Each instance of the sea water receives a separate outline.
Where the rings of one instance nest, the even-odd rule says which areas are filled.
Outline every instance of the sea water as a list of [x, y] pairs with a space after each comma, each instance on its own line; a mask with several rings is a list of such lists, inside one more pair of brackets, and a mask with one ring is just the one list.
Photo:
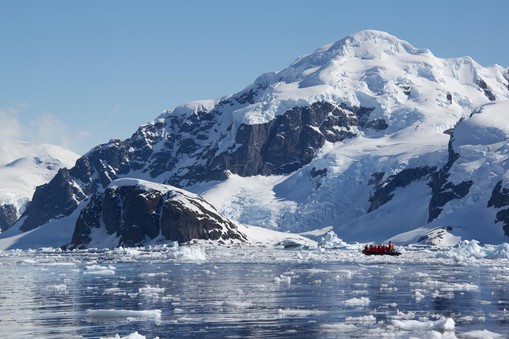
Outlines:
[[509, 259], [491, 259], [460, 255], [453, 251], [427, 248], [403, 248], [401, 257], [363, 256], [358, 249], [298, 249], [209, 246], [201, 246], [63, 252], [52, 249], [0, 252], [0, 336], [18, 338], [116, 338], [200, 338], [377, 338], [381, 337], [400, 338], [467, 338], [509, 337]]

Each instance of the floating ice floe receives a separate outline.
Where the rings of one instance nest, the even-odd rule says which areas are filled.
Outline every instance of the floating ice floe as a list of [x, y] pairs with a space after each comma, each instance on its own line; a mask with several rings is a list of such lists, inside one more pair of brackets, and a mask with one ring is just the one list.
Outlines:
[[44, 288], [48, 291], [51, 292], [55, 292], [63, 294], [67, 293], [67, 285], [63, 284], [59, 284], [55, 285], [48, 285]]
[[281, 276], [276, 276], [274, 277], [274, 281], [276, 284], [287, 283], [285, 284], [290, 284], [291, 282], [291, 277], [289, 276], [283, 275], [279, 275]]
[[493, 332], [486, 330], [476, 330], [478, 331], [473, 331], [465, 332], [461, 334], [461, 338], [470, 339], [499, 339], [504, 338], [504, 335], [503, 335]]
[[113, 337], [101, 337], [101, 339], [146, 339], [146, 337], [140, 334], [136, 331], [126, 336], [122, 336], [122, 337], [118, 334], [117, 334]]
[[88, 319], [111, 320], [118, 320], [122, 319], [131, 320], [159, 320], [161, 317], [162, 311], [158, 309], [152, 310], [127, 310], [105, 309], [101, 309], [97, 310], [90, 310], [87, 312], [85, 317]]
[[319, 327], [322, 329], [328, 331], [340, 333], [344, 333], [358, 331], [359, 329], [360, 328], [352, 324], [340, 323], [336, 323], [334, 324], [324, 324]]
[[84, 270], [84, 274], [99, 275], [115, 275], [115, 273], [116, 267], [111, 265], [107, 266], [95, 265], [88, 265], [90, 266], [85, 266]]
[[164, 293], [166, 288], [162, 288], [158, 286], [152, 286], [148, 285], [148, 286], [143, 287], [138, 290], [139, 295], [151, 299], [156, 299], [161, 298]]
[[313, 245], [310, 240], [309, 241], [303, 238], [288, 238], [280, 241], [279, 244], [280, 245], [287, 249], [307, 249], [314, 246]]
[[181, 246], [183, 247], [178, 247], [178, 250], [176, 254], [176, 259], [187, 261], [204, 261], [206, 260], [206, 256], [205, 247], [203, 246]]
[[360, 298], [355, 298], [349, 299], [344, 302], [345, 305], [350, 306], [365, 306], [369, 305], [370, 301], [370, 299], [366, 297], [362, 297]]
[[279, 309], [278, 312], [280, 317], [304, 317], [315, 316], [327, 313], [326, 311], [307, 309]]
[[392, 324], [397, 328], [403, 330], [409, 331], [422, 330], [427, 330], [450, 331], [454, 331], [455, 327], [455, 321], [451, 318], [445, 318], [435, 321], [429, 321], [407, 320], [392, 320]]
[[376, 323], [376, 318], [372, 315], [370, 313], [370, 315], [355, 317], [347, 317], [345, 318], [345, 322], [349, 323], [364, 324], [372, 324]]

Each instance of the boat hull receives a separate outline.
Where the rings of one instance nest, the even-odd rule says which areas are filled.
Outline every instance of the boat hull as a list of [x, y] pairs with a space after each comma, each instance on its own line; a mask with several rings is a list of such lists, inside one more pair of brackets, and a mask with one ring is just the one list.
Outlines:
[[362, 253], [366, 255], [382, 255], [397, 256], [401, 255], [401, 253], [396, 251], [377, 252], [375, 252], [367, 251], [363, 250]]

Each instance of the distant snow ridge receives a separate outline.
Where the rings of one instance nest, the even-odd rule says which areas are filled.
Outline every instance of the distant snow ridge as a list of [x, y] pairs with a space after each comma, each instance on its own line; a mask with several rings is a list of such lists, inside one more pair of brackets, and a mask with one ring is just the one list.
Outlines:
[[50, 181], [60, 168], [65, 167], [72, 167], [79, 156], [72, 152], [59, 146], [47, 144], [37, 145], [21, 142], [8, 145], [10, 149], [0, 148], [0, 232], [10, 227], [21, 215], [30, 201], [37, 186], [44, 184]]
[[326, 45], [300, 58], [283, 70], [262, 75], [240, 92], [214, 100], [197, 101], [168, 110], [152, 121], [140, 127], [130, 139], [113, 141], [96, 147], [77, 161], [75, 167], [61, 172], [47, 185], [37, 189], [33, 203], [15, 226], [21, 231], [27, 231], [73, 213], [83, 201], [105, 190], [112, 181], [123, 178], [135, 178], [178, 187], [201, 195], [227, 218], [247, 224], [294, 232], [304, 232], [329, 226], [345, 241], [379, 242], [405, 234], [407, 240], [411, 233], [416, 239], [438, 228], [447, 227], [441, 244], [456, 242], [462, 239], [477, 239], [482, 243], [503, 243], [509, 235], [508, 138], [509, 77], [507, 69], [500, 66], [483, 67], [469, 57], [443, 59], [384, 32], [367, 30]]

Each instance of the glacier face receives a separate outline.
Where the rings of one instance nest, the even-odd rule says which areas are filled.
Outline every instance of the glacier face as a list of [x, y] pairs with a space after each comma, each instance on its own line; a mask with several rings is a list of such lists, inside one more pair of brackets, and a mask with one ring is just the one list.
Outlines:
[[[509, 97], [509, 74], [500, 66], [482, 67], [469, 57], [442, 59], [384, 32], [362, 31], [340, 41], [323, 46], [311, 54], [299, 58], [284, 71], [262, 74], [254, 83], [238, 93], [215, 100], [193, 102], [167, 111], [154, 120], [140, 127], [130, 139], [113, 141], [96, 147], [77, 161], [76, 165], [36, 192], [32, 206], [16, 224], [22, 230], [33, 229], [61, 215], [69, 215], [87, 196], [104, 190], [114, 179], [131, 177], [177, 186], [200, 194], [226, 216], [241, 222], [283, 230], [302, 231], [330, 226], [345, 240], [378, 241], [421, 227], [426, 230], [440, 226], [452, 226], [452, 232], [465, 238], [473, 237], [485, 242], [502, 242], [506, 240], [503, 226], [505, 222], [504, 203], [488, 204], [498, 182], [501, 195], [506, 181], [505, 142], [507, 131], [503, 123]], [[54, 200], [56, 188], [61, 189], [60, 201]]]

